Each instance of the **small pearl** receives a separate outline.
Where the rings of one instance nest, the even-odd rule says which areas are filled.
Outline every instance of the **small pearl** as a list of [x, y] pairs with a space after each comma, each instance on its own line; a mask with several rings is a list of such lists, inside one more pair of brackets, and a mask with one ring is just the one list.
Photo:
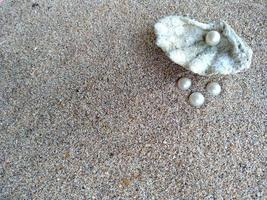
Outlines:
[[221, 87], [218, 83], [214, 82], [210, 82], [207, 86], [206, 89], [211, 95], [216, 96], [220, 94], [221, 92]]
[[215, 46], [216, 45], [220, 42], [220, 37], [221, 39], [220, 33], [216, 31], [211, 31], [206, 34], [206, 38], [204, 39], [206, 39], [206, 43], [211, 46]]
[[178, 87], [182, 90], [186, 90], [190, 88], [192, 84], [191, 80], [188, 78], [180, 78], [178, 81]]
[[204, 96], [199, 92], [196, 92], [192, 93], [189, 97], [189, 102], [192, 106], [196, 107], [200, 107], [204, 104], [205, 100]]

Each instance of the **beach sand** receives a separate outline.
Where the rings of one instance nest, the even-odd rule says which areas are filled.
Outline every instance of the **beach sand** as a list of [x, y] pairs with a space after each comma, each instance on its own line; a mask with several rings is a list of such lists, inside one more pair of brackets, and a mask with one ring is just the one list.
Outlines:
[[[267, 49], [266, 26], [267, 4], [265, 0], [240, 0], [226, 1], [204, 0], [173, 1], [147, 0], [115, 0], [111, 1], [99, 0], [33, 0], [12, 1], [4, 0], [0, 6], [0, 179], [0, 199], [99, 199], [103, 200], [118, 199], [155, 199], [165, 200], [190, 199], [264, 199], [264, 189], [266, 185], [266, 125], [267, 65], [266, 54]], [[153, 26], [157, 20], [165, 16], [174, 14], [188, 16], [202, 22], [214, 21], [220, 19], [226, 20], [252, 48], [254, 52], [251, 69], [238, 75], [219, 77], [203, 77], [192, 74], [169, 60], [160, 49], [156, 47]], [[188, 95], [195, 91], [203, 92], [206, 98], [206, 104], [198, 110], [188, 105]], [[222, 94], [217, 97], [210, 97], [204, 89], [209, 81], [218, 81], [222, 87]], [[190, 77], [193, 83], [191, 90], [183, 92], [177, 88], [176, 81], [181, 77]]]

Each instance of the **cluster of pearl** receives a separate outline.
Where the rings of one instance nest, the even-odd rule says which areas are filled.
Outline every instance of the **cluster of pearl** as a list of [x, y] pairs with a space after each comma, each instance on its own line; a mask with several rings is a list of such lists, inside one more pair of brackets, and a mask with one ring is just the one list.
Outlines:
[[[204, 104], [205, 100], [205, 98], [202, 93], [198, 92], [193, 92], [189, 97], [189, 102], [192, 106], [196, 107], [200, 107]], [[216, 82], [211, 82], [207, 84], [206, 89], [209, 94], [213, 96], [216, 96], [220, 94], [221, 92], [221, 86]], [[187, 90], [191, 87], [192, 83], [191, 79], [185, 77], [178, 79], [178, 87], [182, 90]]]
[[[192, 106], [196, 107], [200, 107], [204, 104], [205, 100], [205, 98], [202, 93], [198, 92], [193, 92], [189, 97], [189, 102]], [[207, 44], [211, 46], [215, 46], [215, 45], [219, 44], [220, 40], [220, 33], [216, 31], [211, 31], [207, 33], [205, 39]], [[216, 82], [210, 82], [206, 87], [207, 92], [211, 94], [212, 96], [216, 96], [220, 94], [221, 92], [221, 86]], [[192, 83], [192, 82], [189, 78], [185, 78], [185, 77], [178, 80], [178, 87], [182, 90], [187, 90], [191, 87]]]

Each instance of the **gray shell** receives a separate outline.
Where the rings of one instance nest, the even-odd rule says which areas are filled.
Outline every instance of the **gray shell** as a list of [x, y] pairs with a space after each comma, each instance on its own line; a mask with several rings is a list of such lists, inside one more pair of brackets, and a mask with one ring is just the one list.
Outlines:
[[[172, 61], [195, 73], [202, 75], [222, 74], [222, 75], [238, 73], [250, 67], [252, 56], [252, 50], [235, 32], [226, 22], [222, 21], [207, 24], [201, 23], [186, 17], [178, 16], [169, 16], [159, 20], [155, 25], [155, 31], [157, 38], [156, 44], [161, 48]], [[205, 39], [206, 34], [211, 30], [215, 30], [219, 32], [221, 36], [221, 39], [219, 44], [215, 46], [210, 46], [206, 44]]]

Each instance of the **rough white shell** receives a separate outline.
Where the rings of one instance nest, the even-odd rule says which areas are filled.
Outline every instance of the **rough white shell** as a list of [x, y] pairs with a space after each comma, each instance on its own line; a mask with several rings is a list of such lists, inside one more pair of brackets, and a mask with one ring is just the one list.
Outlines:
[[[206, 24], [198, 22], [187, 17], [177, 16], [169, 16], [159, 20], [155, 25], [155, 31], [157, 38], [156, 44], [161, 48], [172, 61], [195, 73], [202, 75], [224, 74], [222, 75], [238, 73], [250, 67], [252, 56], [252, 50], [235, 32], [226, 22], [222, 21]], [[215, 46], [209, 46], [205, 41], [205, 37], [208, 32], [213, 30], [218, 31], [221, 35], [221, 39], [219, 44]]]

